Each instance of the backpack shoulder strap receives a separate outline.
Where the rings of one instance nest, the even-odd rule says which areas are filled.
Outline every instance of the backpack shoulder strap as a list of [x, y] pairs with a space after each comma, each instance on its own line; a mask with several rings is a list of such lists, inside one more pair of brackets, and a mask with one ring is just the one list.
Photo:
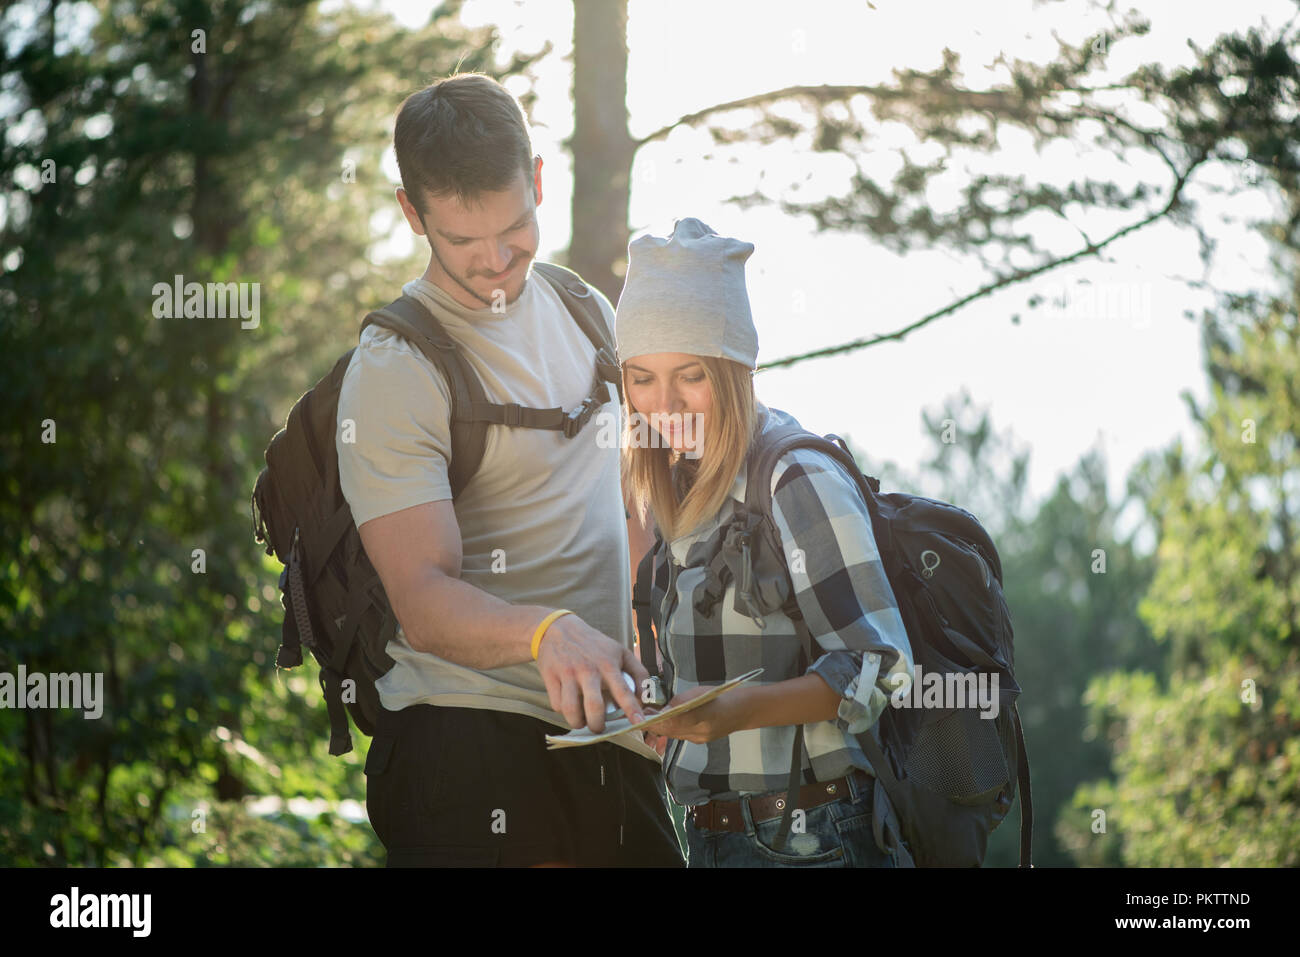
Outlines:
[[450, 426], [452, 459], [449, 465], [449, 480], [453, 497], [457, 497], [477, 471], [485, 449], [488, 422], [473, 415], [476, 406], [487, 405], [487, 399], [478, 377], [454, 341], [447, 333], [435, 316], [415, 299], [404, 295], [388, 305], [367, 315], [361, 326], [362, 333], [369, 325], [378, 325], [406, 338], [437, 368], [447, 382], [452, 401]]
[[779, 458], [798, 448], [808, 448], [826, 453], [840, 465], [860, 488], [872, 509], [873, 521], [875, 517], [873, 496], [867, 493], [878, 489], [878, 483], [873, 479], [864, 476], [838, 436], [823, 437], [799, 428], [785, 427], [768, 433], [756, 440], [749, 457], [746, 487], [746, 508], [768, 517], [772, 516], [771, 487], [772, 476]]
[[554, 288], [579, 327], [592, 343], [596, 351], [597, 377], [616, 386], [621, 404], [623, 400], [621, 371], [618, 364], [616, 349], [599, 302], [588, 285], [574, 272], [557, 264], [535, 261], [532, 268]]
[[641, 661], [652, 678], [660, 677], [655, 652], [656, 636], [653, 629], [652, 616], [652, 587], [655, 559], [661, 540], [656, 533], [656, 540], [639, 562], [633, 589], [633, 607], [635, 615]]
[[663, 678], [657, 661], [658, 635], [654, 629], [653, 618], [654, 580], [657, 569], [661, 567], [663, 559], [667, 557], [667, 546], [656, 526], [654, 544], [649, 548], [638, 564], [633, 591], [633, 602], [640, 659], [650, 678], [650, 688], [642, 688], [641, 703], [662, 707], [668, 700], [663, 685]]
[[[786, 426], [760, 434], [751, 448], [747, 464], [746, 497], [745, 506], [750, 515], [760, 515], [776, 533], [772, 509], [771, 481], [778, 459], [796, 448], [810, 448], [827, 453], [845, 469], [863, 491], [874, 525], [879, 525], [870, 486], [846, 448], [842, 448], [832, 441], [795, 426]], [[800, 669], [810, 664], [815, 640], [798, 609], [793, 593], [784, 609], [795, 625], [801, 641]], [[802, 754], [804, 750], [803, 726], [798, 726], [793, 741], [789, 777], [787, 783], [787, 794], [795, 794], [801, 783]], [[783, 848], [791, 830], [794, 801], [788, 801], [775, 840], [777, 848]], [[877, 761], [869, 754], [874, 768]]]
[[[581, 404], [568, 411], [560, 407], [545, 409], [524, 407], [514, 402], [501, 404], [489, 401], [463, 351], [431, 312], [418, 300], [404, 296], [367, 317], [363, 325], [379, 324], [409, 339], [432, 362], [443, 371], [453, 393], [453, 421], [465, 435], [460, 439], [466, 451], [461, 457], [467, 466], [454, 466], [461, 481], [453, 487], [453, 494], [471, 478], [481, 462], [488, 424], [559, 431], [569, 438], [576, 436], [601, 407], [610, 400], [606, 380], [613, 381], [618, 389], [621, 385], [621, 375], [611, 349], [603, 345], [597, 347], [597, 366], [589, 392]], [[453, 428], [453, 453], [458, 430]]]
[[861, 471], [842, 438], [833, 434], [822, 437], [802, 429], [790, 427], [771, 432], [757, 440], [750, 454], [747, 476], [745, 506], [748, 511], [762, 515], [772, 522], [771, 482], [777, 461], [785, 454], [797, 448], [808, 448], [823, 452], [837, 462], [858, 487], [866, 504], [879, 550], [883, 556], [892, 546], [892, 537], [888, 524], [882, 520], [876, 498], [880, 483], [875, 477], [867, 476]]

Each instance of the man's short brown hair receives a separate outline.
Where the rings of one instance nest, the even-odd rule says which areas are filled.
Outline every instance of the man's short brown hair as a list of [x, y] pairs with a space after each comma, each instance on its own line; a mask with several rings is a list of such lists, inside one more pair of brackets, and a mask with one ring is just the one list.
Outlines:
[[526, 181], [531, 181], [534, 154], [528, 124], [518, 100], [498, 82], [485, 74], [466, 73], [450, 76], [408, 96], [399, 109], [395, 126], [394, 145], [403, 187], [421, 217], [425, 214], [425, 194], [437, 197], [452, 194], [461, 202], [472, 202], [479, 194], [507, 189], [522, 168]]

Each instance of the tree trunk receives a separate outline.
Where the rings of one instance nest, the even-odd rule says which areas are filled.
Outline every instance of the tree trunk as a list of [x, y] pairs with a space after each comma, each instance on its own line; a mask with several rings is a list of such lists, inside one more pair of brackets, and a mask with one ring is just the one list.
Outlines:
[[575, 123], [572, 144], [574, 183], [572, 202], [572, 237], [567, 264], [616, 303], [622, 288], [629, 231], [627, 224], [631, 166], [635, 150], [627, 127], [626, 86], [627, 60], [626, 26], [627, 0], [574, 0], [574, 83]]

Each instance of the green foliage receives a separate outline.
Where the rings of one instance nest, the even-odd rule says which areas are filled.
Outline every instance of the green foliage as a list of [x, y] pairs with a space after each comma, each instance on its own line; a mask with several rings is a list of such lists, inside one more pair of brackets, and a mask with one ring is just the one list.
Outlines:
[[[1164, 657], [1135, 612], [1152, 576], [1153, 560], [1134, 545], [1134, 532], [1122, 534], [1120, 518], [1129, 501], [1110, 502], [1104, 459], [1096, 452], [1085, 455], [1045, 501], [1031, 505], [1026, 500], [1029, 454], [1013, 436], [997, 433], [986, 410], [977, 409], [965, 391], [946, 401], [941, 411], [923, 415], [923, 427], [935, 450], [911, 479], [891, 465], [880, 469], [883, 489], [900, 488], [948, 501], [972, 512], [993, 536], [1003, 565], [1004, 592], [1013, 618], [1016, 677], [1023, 690], [1018, 706], [1030, 759], [1034, 810], [1034, 863], [1043, 866], [1068, 866], [1073, 862], [1056, 833], [1057, 821], [1075, 816], [1069, 802], [1081, 781], [1109, 772], [1107, 743], [1089, 736], [1084, 696], [1090, 679], [1113, 668], [1158, 667]], [[1016, 866], [1019, 849], [1019, 821], [1014, 812], [992, 835], [985, 866]]]
[[[377, 861], [374, 833], [339, 817], [256, 816], [244, 805], [260, 797], [362, 800], [361, 754], [326, 758], [327, 723], [312, 665], [283, 677], [272, 666], [279, 635], [278, 566], [253, 543], [248, 499], [267, 442], [296, 398], [353, 342], [363, 312], [386, 301], [418, 265], [373, 260], [372, 216], [393, 206], [392, 189], [379, 167], [397, 105], [410, 90], [456, 67], [495, 73], [493, 35], [459, 25], [456, 2], [438, 8], [423, 31], [401, 31], [388, 17], [347, 8], [326, 14], [310, 3], [103, 1], [79, 6], [94, 16], [88, 38], [66, 35], [76, 18], [54, 17], [54, 8], [6, 7], [1, 72], [6, 133], [0, 144], [0, 248], [6, 251], [0, 281], [0, 379], [6, 383], [10, 428], [0, 435], [0, 635], [0, 670], [103, 672], [106, 702], [102, 720], [55, 710], [0, 710], [0, 864], [362, 863]], [[246, 329], [237, 318], [157, 318], [154, 285], [184, 280], [258, 283], [261, 322]], [[192, 833], [189, 814], [196, 805], [212, 808], [205, 833]], [[54, 420], [56, 442], [42, 442], [45, 420]], [[197, 52], [194, 30], [204, 30], [206, 52]]]
[[[1126, 503], [1112, 504], [1107, 493], [1105, 464], [1098, 453], [1088, 453], [1070, 475], [1061, 477], [1052, 496], [1040, 506], [1033, 520], [1006, 537], [1004, 548], [1004, 579], [1015, 632], [1017, 678], [1023, 688], [1020, 709], [1031, 764], [1036, 823], [1035, 863], [1059, 867], [1071, 863], [1056, 835], [1055, 823], [1067, 814], [1072, 792], [1079, 782], [1107, 772], [1109, 756], [1103, 743], [1088, 735], [1083, 697], [1091, 677], [1111, 669], [1138, 667], [1160, 668], [1162, 654], [1136, 616], [1136, 609], [1151, 577], [1153, 560], [1137, 548], [1131, 535], [1121, 535], [1119, 517]], [[1015, 861], [1014, 829], [1004, 824], [994, 836], [988, 864], [1011, 866]]]
[[[257, 813], [244, 802], [198, 802], [186, 817], [180, 804], [162, 829], [159, 845], [145, 862], [145, 866], [182, 867], [194, 866], [277, 867], [384, 866], [384, 851], [363, 815], [359, 823], [343, 816], [338, 805], [320, 811], [303, 798], [275, 810]], [[350, 811], [361, 811], [361, 804], [351, 801]]]
[[[1094, 682], [1087, 697], [1115, 752], [1116, 780], [1081, 786], [1074, 801], [1077, 813], [1060, 837], [1082, 863], [1106, 866], [1181, 867], [1294, 866], [1300, 858], [1300, 733], [1300, 672], [1294, 659], [1277, 675], [1264, 675], [1256, 664], [1231, 656], [1207, 672], [1196, 666], [1178, 673], [1165, 688], [1149, 674], [1114, 674]], [[1092, 822], [1098, 809], [1105, 812], [1105, 833], [1096, 832]], [[1241, 701], [1253, 683], [1253, 703]]]
[[1172, 671], [1167, 682], [1146, 674], [1118, 674], [1096, 680], [1089, 689], [1090, 728], [1113, 749], [1115, 781], [1080, 787], [1074, 806], [1105, 811], [1107, 832], [1100, 842], [1081, 816], [1062, 829], [1062, 839], [1082, 863], [1110, 863], [1117, 856], [1130, 866], [1295, 866], [1300, 860], [1300, 646], [1296, 613], [1300, 602], [1300, 483], [1300, 326], [1293, 306], [1278, 300], [1260, 314], [1236, 315], [1227, 329], [1210, 319], [1212, 398], [1206, 410], [1193, 406], [1207, 451], [1192, 461], [1179, 450], [1147, 461], [1152, 507], [1160, 527], [1157, 572], [1140, 611], [1155, 637], [1171, 646]]

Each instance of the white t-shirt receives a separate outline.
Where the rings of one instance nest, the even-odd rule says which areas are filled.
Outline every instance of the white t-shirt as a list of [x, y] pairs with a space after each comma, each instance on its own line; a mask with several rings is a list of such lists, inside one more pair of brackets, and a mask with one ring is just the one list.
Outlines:
[[[454, 503], [463, 549], [461, 579], [508, 602], [570, 609], [590, 625], [632, 649], [631, 584], [617, 440], [620, 410], [612, 384], [611, 399], [572, 440], [557, 431], [490, 425], [481, 466]], [[362, 336], [344, 377], [338, 403], [338, 421], [353, 420], [354, 443], [344, 443], [344, 429], [335, 432], [341, 485], [358, 527], [371, 519], [420, 504], [452, 498], [447, 472], [450, 455], [449, 388], [434, 365], [401, 336], [373, 325]], [[532, 274], [519, 298], [500, 312], [466, 308], [424, 278], [411, 281], [402, 288], [433, 311], [478, 374], [489, 401], [538, 408], [574, 408], [588, 395], [594, 375], [595, 349], [545, 278]], [[411, 648], [401, 629], [386, 649], [397, 665], [376, 683], [383, 707], [394, 711], [418, 703], [499, 710], [533, 716], [567, 730], [568, 724], [553, 710], [535, 662], [488, 670], [472, 669]], [[614, 312], [606, 298], [592, 289], [611, 330]], [[639, 742], [631, 749], [646, 754]]]

